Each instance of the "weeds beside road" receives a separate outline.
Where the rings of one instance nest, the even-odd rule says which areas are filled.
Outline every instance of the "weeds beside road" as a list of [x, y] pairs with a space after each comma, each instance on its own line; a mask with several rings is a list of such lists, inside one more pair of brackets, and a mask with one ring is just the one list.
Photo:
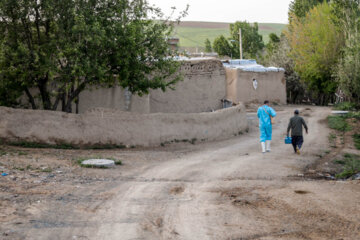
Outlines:
[[[350, 112], [344, 115], [328, 116], [328, 124], [331, 129], [334, 129], [334, 132], [330, 133], [329, 138], [330, 143], [333, 148], [346, 148], [354, 146], [358, 150], [360, 150], [360, 112], [352, 111], [354, 112]], [[358, 173], [360, 173], [360, 156], [357, 154], [343, 153], [341, 157], [337, 156], [337, 159], [334, 160], [335, 163], [341, 165], [341, 171], [334, 176], [339, 179], [345, 179], [350, 178], [354, 176]], [[350, 110], [354, 109], [355, 105], [348, 103], [343, 103], [335, 107], [335, 109], [342, 110]]]

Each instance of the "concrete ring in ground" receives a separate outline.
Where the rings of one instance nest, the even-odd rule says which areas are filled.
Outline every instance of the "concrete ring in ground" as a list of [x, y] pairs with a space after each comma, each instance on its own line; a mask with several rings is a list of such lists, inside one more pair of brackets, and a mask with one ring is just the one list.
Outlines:
[[111, 167], [115, 166], [115, 162], [113, 160], [105, 159], [89, 159], [81, 162], [82, 165], [97, 167]]

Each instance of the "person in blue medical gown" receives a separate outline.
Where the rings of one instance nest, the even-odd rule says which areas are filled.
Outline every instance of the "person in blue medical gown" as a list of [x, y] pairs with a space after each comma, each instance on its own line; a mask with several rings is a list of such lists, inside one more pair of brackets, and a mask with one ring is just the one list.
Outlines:
[[276, 113], [274, 109], [269, 106], [269, 101], [265, 100], [263, 105], [258, 108], [257, 115], [259, 119], [260, 140], [262, 149], [262, 153], [269, 152], [271, 151], [270, 144], [271, 146], [272, 134], [272, 128], [271, 117], [275, 117]]

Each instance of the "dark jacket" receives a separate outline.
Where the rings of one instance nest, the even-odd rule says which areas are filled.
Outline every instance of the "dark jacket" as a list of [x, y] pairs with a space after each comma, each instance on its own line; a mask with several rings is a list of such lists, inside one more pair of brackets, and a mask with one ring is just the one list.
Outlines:
[[291, 136], [302, 136], [302, 127], [303, 125], [306, 130], [307, 133], [308, 129], [308, 128], [303, 118], [297, 115], [295, 115], [295, 116], [291, 118], [289, 123], [288, 126], [287, 131], [287, 135], [289, 135], [289, 132], [291, 128]]

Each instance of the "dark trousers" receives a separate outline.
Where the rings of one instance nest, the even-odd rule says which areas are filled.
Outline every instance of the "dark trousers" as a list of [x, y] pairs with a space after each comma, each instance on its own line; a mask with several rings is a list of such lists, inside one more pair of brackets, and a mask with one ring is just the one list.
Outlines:
[[297, 146], [300, 150], [301, 149], [303, 142], [303, 136], [292, 136], [292, 144], [295, 152], [296, 152], [296, 148]]

